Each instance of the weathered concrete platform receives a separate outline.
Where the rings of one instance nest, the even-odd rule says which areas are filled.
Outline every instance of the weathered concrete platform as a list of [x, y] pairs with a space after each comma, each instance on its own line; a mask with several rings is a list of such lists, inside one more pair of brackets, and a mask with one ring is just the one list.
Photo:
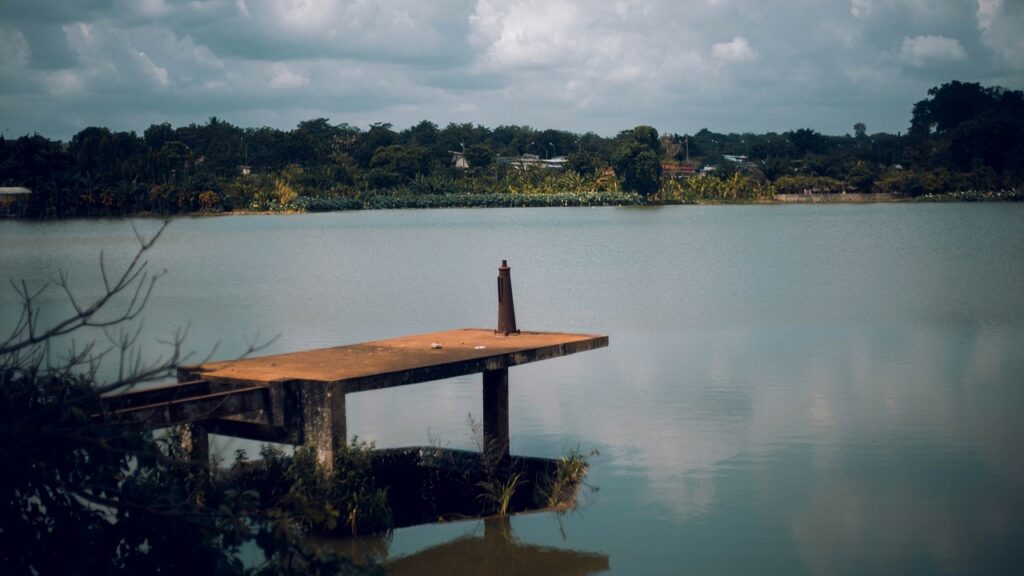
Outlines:
[[483, 428], [485, 452], [496, 458], [509, 458], [508, 371], [510, 367], [608, 346], [607, 335], [542, 332], [515, 332], [507, 335], [488, 329], [458, 329], [322, 349], [218, 362], [180, 368], [176, 385], [118, 395], [107, 399], [107, 409], [120, 416], [156, 428], [185, 424], [183, 443], [196, 459], [208, 458], [208, 433], [315, 447], [321, 463], [329, 467], [335, 451], [347, 444], [345, 397], [350, 393], [400, 386], [477, 373], [483, 373]]
[[608, 346], [608, 337], [603, 335], [539, 332], [522, 332], [505, 336], [488, 329], [458, 329], [329, 348], [230, 361], [209, 363], [185, 369], [191, 378], [253, 385], [304, 381], [339, 385], [347, 393], [405, 385], [504, 368]]

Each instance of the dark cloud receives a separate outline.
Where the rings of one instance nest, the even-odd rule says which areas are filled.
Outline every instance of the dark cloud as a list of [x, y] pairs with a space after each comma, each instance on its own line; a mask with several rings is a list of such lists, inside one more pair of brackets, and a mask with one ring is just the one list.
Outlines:
[[611, 134], [639, 123], [651, 123], [663, 131], [692, 132], [704, 127], [722, 131], [779, 131], [807, 126], [828, 133], [849, 133], [854, 122], [866, 122], [870, 130], [897, 132], [908, 127], [911, 107], [931, 87], [955, 79], [1020, 88], [1024, 85], [1024, 52], [1019, 31], [1024, 19], [1022, 4], [1011, 0], [838, 0], [794, 3], [787, 0], [590, 0], [440, 0], [436, 2], [293, 0], [37, 0], [0, 2], [0, 127], [18, 133], [37, 132], [65, 139], [88, 124], [139, 130], [154, 122], [198, 123], [213, 115], [243, 125], [289, 127], [314, 116], [357, 125], [386, 120], [400, 127], [422, 120], [532, 125]]

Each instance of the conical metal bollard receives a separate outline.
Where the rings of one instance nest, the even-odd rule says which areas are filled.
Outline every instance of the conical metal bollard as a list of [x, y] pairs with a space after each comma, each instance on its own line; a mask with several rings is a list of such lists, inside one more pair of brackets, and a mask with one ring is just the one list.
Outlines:
[[507, 335], [520, 332], [516, 326], [515, 314], [511, 283], [510, 270], [505, 259], [502, 263], [498, 270], [498, 326], [496, 332], [505, 335]]

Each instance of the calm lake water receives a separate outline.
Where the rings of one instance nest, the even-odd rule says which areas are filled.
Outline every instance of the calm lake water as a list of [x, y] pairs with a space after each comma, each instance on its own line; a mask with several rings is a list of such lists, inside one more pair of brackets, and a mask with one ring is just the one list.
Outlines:
[[[292, 351], [458, 327], [492, 327], [496, 321], [495, 275], [502, 258], [510, 261], [520, 329], [608, 333], [611, 347], [510, 370], [511, 444], [514, 453], [555, 457], [569, 448], [596, 449], [589, 481], [601, 489], [584, 497], [577, 513], [515, 516], [501, 547], [476, 548], [497, 530], [475, 521], [397, 530], [389, 540], [364, 543], [407, 569], [437, 567], [437, 558], [497, 558], [506, 568], [551, 571], [590, 570], [605, 564], [620, 574], [842, 574], [1019, 573], [1024, 551], [1024, 205], [945, 205], [782, 206], [381, 211], [292, 216], [252, 216], [174, 220], [151, 255], [151, 267], [166, 271], [145, 313], [146, 352], [159, 354], [158, 339], [188, 325], [190, 348], [232, 358], [254, 339], [279, 335], [267, 352]], [[474, 448], [468, 416], [480, 421], [480, 376], [349, 396], [348, 431], [383, 447], [438, 443], [457, 448]], [[64, 268], [84, 285], [96, 286], [100, 250], [110, 263], [123, 263], [135, 248], [130, 221], [11, 222], [0, 222], [1, 276], [40, 282]], [[12, 290], [0, 288], [0, 329], [12, 323]], [[251, 444], [220, 438], [215, 445], [226, 452]], [[141, 232], [156, 230], [158, 221], [137, 220]], [[46, 304], [56, 310], [60, 295], [51, 290]]]

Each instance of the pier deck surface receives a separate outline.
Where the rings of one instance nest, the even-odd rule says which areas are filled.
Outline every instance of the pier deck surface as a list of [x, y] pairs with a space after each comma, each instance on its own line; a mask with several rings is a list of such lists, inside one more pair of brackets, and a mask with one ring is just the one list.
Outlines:
[[285, 382], [308, 382], [329, 383], [342, 386], [345, 393], [384, 388], [488, 371], [501, 370], [513, 366], [608, 346], [607, 335], [542, 332], [522, 332], [505, 336], [488, 329], [459, 329], [428, 333], [336, 347], [228, 361], [207, 363], [187, 369], [193, 375], [212, 382], [246, 383], [255, 385]]

